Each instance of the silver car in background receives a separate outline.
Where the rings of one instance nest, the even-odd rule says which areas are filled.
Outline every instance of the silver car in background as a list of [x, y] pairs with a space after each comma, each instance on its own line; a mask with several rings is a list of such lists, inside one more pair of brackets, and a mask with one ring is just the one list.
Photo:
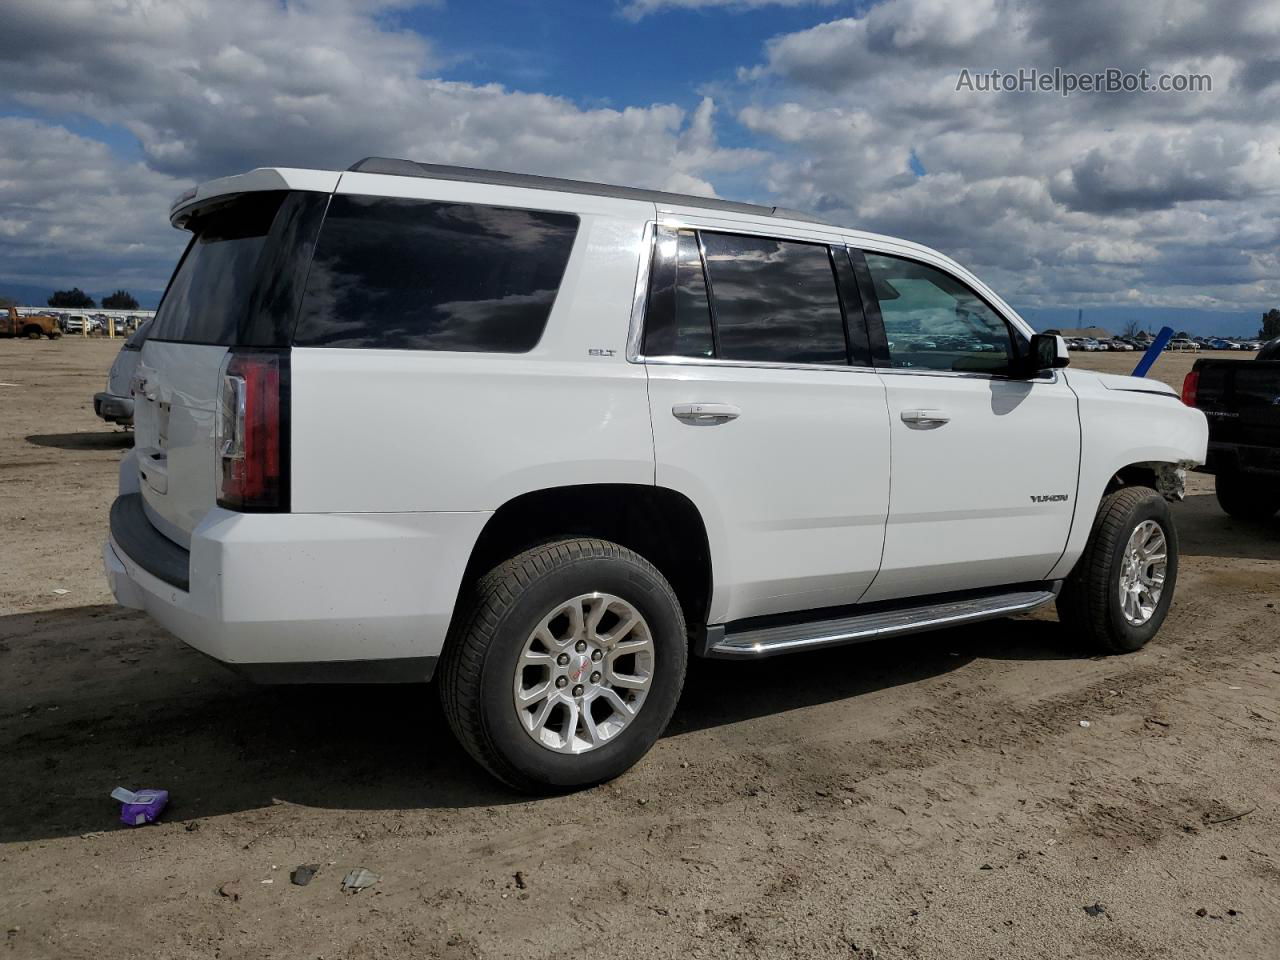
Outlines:
[[110, 370], [105, 391], [97, 393], [93, 399], [95, 414], [107, 422], [129, 427], [133, 425], [134, 400], [131, 393], [130, 384], [141, 354], [141, 348], [148, 335], [153, 320], [147, 320], [139, 326], [137, 330], [127, 338]]

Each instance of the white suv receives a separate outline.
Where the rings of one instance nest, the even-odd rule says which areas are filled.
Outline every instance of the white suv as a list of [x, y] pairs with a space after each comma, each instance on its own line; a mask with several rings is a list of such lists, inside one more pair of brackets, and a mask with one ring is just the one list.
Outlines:
[[1008, 615], [1054, 601], [1067, 628], [1109, 651], [1137, 650], [1157, 631], [1173, 598], [1178, 540], [1165, 499], [1181, 497], [1183, 471], [1206, 458], [1206, 420], [1158, 382], [1070, 370], [1061, 338], [1038, 335], [992, 291], [946, 256], [909, 242], [853, 231], [781, 209], [553, 179], [370, 158], [343, 172], [266, 168], [203, 185], [174, 204], [172, 220], [193, 234], [165, 295], [134, 377], [136, 447], [123, 462], [103, 558], [114, 593], [208, 655], [263, 681], [438, 681], [451, 726], [473, 756], [501, 780], [523, 789], [571, 788], [613, 777], [637, 761], [662, 733], [678, 701], [688, 657], [762, 657]]

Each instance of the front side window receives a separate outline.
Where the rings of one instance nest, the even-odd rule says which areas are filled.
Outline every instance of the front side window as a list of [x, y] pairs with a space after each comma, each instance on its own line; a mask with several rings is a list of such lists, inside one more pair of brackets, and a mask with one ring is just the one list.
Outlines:
[[293, 341], [296, 346], [316, 346], [518, 353], [532, 349], [541, 337], [560, 286], [578, 228], [578, 218], [571, 214], [468, 204], [346, 195], [333, 197], [318, 240]]
[[805, 364], [848, 364], [842, 312], [829, 252], [825, 245], [751, 236], [702, 232], [719, 354], [722, 359]]
[[881, 311], [892, 366], [938, 370], [998, 373], [1007, 370], [1013, 357], [1013, 344], [1008, 324], [964, 283], [939, 269], [911, 260], [867, 251], [865, 256]]

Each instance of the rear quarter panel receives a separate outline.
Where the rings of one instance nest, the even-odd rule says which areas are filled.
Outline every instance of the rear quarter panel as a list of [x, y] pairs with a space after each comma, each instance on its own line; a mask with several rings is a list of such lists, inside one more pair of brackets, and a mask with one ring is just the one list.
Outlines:
[[[626, 341], [645, 224], [654, 217], [652, 204], [583, 197], [560, 207], [545, 192], [452, 183], [443, 199], [573, 211], [580, 216], [579, 233], [543, 337], [530, 353], [508, 354], [296, 347], [292, 353], [292, 507], [295, 512], [488, 511], [521, 494], [543, 488], [584, 483], [654, 483], [653, 450], [644, 367], [626, 362]], [[440, 184], [408, 178], [362, 176], [352, 186], [385, 195], [431, 196]]]

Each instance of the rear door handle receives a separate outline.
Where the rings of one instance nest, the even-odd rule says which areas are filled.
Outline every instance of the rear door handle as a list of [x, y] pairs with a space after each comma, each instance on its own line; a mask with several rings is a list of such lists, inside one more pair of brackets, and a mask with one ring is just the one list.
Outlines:
[[949, 422], [950, 418], [944, 411], [936, 409], [913, 409], [901, 411], [901, 417], [902, 421], [909, 424], [940, 426]]
[[686, 403], [673, 405], [671, 414], [683, 422], [696, 425], [717, 425], [736, 419], [741, 413], [740, 409], [734, 405], [723, 403]]

